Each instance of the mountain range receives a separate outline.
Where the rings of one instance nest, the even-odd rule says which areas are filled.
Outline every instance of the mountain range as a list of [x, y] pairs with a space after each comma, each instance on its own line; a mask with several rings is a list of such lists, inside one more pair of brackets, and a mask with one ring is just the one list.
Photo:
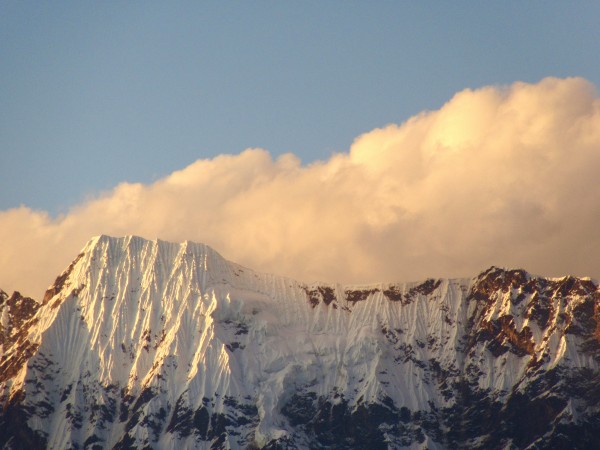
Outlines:
[[207, 245], [189, 242], [179, 244], [131, 236], [120, 238], [100, 236], [92, 238], [40, 300], [0, 291], [0, 448], [13, 449], [389, 449], [407, 448], [554, 449], [600, 448], [600, 292], [597, 282], [589, 278], [535, 276], [521, 270], [492, 267], [469, 279], [429, 279], [418, 282], [359, 285], [301, 282], [288, 278], [257, 272], [226, 260]]

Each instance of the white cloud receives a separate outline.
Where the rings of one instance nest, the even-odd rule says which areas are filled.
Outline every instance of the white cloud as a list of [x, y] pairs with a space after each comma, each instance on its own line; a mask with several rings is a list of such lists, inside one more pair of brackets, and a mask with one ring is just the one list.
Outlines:
[[0, 288], [21, 290], [37, 297], [93, 234], [132, 235], [176, 241], [191, 240], [208, 243], [231, 260], [262, 270], [310, 281], [317, 279], [362, 282], [418, 279], [430, 276], [471, 276], [492, 265], [516, 266], [547, 275], [572, 274], [598, 276], [600, 264], [600, 103], [595, 88], [584, 79], [545, 79], [536, 84], [516, 83], [508, 87], [461, 91], [437, 111], [421, 113], [401, 125], [391, 125], [358, 136], [347, 153], [333, 155], [329, 160], [304, 166], [290, 153], [274, 160], [266, 150], [256, 149], [196, 162], [150, 185], [123, 183], [108, 193], [77, 206], [59, 218], [23, 207], [0, 212]]

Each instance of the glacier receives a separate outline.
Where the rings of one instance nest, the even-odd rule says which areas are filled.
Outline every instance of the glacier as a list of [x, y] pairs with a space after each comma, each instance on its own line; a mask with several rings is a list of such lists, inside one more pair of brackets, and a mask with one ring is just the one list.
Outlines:
[[99, 449], [222, 449], [405, 448], [593, 448], [600, 435], [600, 291], [595, 280], [573, 277], [545, 278], [517, 269], [491, 268], [472, 278], [352, 286], [330, 283], [309, 283], [258, 272], [226, 260], [209, 246], [192, 242], [174, 243], [131, 236], [119, 238], [99, 235], [91, 240], [47, 292], [41, 302], [0, 291], [0, 400], [4, 408], [0, 421], [0, 446], [6, 448]]

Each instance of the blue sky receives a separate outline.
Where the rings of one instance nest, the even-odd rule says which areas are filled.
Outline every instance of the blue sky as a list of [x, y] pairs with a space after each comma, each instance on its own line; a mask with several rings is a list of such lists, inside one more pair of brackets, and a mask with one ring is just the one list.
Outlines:
[[353, 140], [362, 133], [390, 123], [400, 123], [423, 110], [437, 109], [461, 89], [523, 81], [536, 82], [547, 76], [581, 76], [600, 86], [600, 2], [193, 2], [33, 2], [7, 1], [0, 3], [0, 211], [22, 205], [56, 214], [123, 181], [149, 183], [200, 159], [224, 153], [238, 153], [249, 147], [261, 147], [276, 155], [293, 151], [305, 164], [348, 149]]

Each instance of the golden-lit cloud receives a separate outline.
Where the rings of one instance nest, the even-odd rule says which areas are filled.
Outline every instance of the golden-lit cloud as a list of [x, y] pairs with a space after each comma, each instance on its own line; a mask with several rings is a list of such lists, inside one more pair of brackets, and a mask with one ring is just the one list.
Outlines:
[[249, 149], [239, 154], [198, 161], [150, 185], [124, 183], [105, 194], [72, 208], [67, 214], [56, 218], [25, 207], [0, 212], [0, 288], [20, 290], [37, 297], [93, 234], [135, 235], [173, 241], [192, 240], [209, 244], [229, 259], [254, 268], [302, 279], [349, 282], [400, 281], [435, 276], [471, 276], [493, 264], [523, 268], [546, 275], [572, 274], [598, 276], [600, 267], [600, 103], [594, 86], [580, 78], [561, 79], [547, 78], [536, 84], [516, 83], [508, 87], [489, 87], [459, 92], [439, 110], [421, 113], [400, 125], [390, 125], [358, 136], [347, 153], [334, 154], [326, 161], [304, 165], [291, 153], [275, 159], [264, 149]]

